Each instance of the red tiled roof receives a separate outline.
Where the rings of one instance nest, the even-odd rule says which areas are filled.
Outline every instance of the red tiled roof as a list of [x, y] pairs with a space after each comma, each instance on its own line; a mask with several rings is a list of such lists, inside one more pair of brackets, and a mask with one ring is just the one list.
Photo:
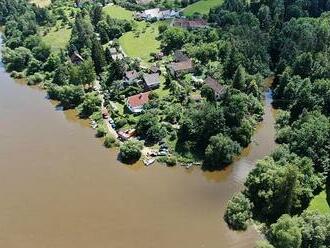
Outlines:
[[150, 91], [148, 92], [146, 92], [131, 96], [128, 99], [128, 104], [132, 107], [134, 108], [135, 107], [141, 106], [145, 104], [149, 101], [149, 97]]
[[200, 19], [186, 20], [188, 19], [176, 19], [173, 24], [175, 26], [177, 26], [187, 28], [198, 28], [207, 26], [207, 24], [208, 24], [206, 20]]

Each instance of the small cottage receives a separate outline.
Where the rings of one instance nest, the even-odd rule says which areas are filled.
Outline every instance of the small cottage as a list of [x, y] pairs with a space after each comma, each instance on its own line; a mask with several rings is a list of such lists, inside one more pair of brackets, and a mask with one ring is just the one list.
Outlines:
[[219, 100], [225, 92], [225, 87], [218, 82], [218, 81], [211, 77], [207, 77], [204, 81], [205, 85], [206, 85], [212, 89], [214, 93], [214, 96], [216, 100]]
[[180, 62], [173, 62], [168, 65], [168, 69], [170, 73], [173, 77], [179, 77], [185, 74], [190, 73], [194, 71], [194, 68], [193, 63], [191, 59], [188, 60]]
[[149, 69], [150, 73], [160, 73], [161, 71], [159, 67], [154, 65], [155, 66], [151, 66]]
[[149, 97], [150, 91], [148, 92], [146, 92], [135, 95], [128, 97], [127, 101], [127, 105], [131, 112], [134, 113], [139, 113], [143, 111], [143, 108], [145, 104], [149, 102]]
[[145, 88], [149, 90], [154, 89], [159, 87], [160, 83], [160, 77], [159, 73], [154, 73], [150, 74], [145, 74], [143, 75], [143, 79], [145, 86]]

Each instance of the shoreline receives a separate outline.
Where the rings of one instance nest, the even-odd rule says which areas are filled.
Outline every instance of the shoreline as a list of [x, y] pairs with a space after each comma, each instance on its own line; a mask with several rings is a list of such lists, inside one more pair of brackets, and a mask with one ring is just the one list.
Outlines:
[[[267, 98], [267, 93], [271, 90], [268, 84], [263, 94], [264, 96], [264, 115], [262, 121], [258, 122], [255, 128], [251, 141], [247, 147], [243, 147], [241, 151], [233, 160], [233, 162], [227, 165], [218, 171], [222, 171], [231, 166], [238, 161], [249, 154], [252, 145], [255, 141], [254, 137], [255, 137], [258, 131], [264, 124], [264, 117], [267, 113], [266, 112], [267, 108], [267, 104], [271, 104], [270, 112], [271, 110], [271, 115], [275, 115], [274, 111], [277, 110], [271, 105], [272, 99]], [[155, 158], [155, 161], [151, 165], [145, 165], [146, 167], [151, 166], [156, 162], [162, 166], [173, 167], [168, 165], [164, 162], [160, 162], [157, 160], [163, 156], [150, 156], [150, 153], [156, 152], [150, 147], [143, 145], [143, 149], [141, 151], [142, 155], [140, 159], [134, 163], [143, 162], [150, 159]], [[21, 79], [14, 78], [4, 69], [7, 74], [13, 79], [17, 81], [23, 82], [26, 86], [44, 91], [46, 91], [46, 88], [44, 84], [34, 85], [28, 85], [26, 78], [19, 78]], [[117, 131], [111, 126], [107, 119], [102, 118], [103, 123], [107, 126], [108, 132], [111, 132], [111, 136], [115, 134], [116, 141], [121, 144], [124, 142], [119, 139]], [[192, 167], [192, 166], [196, 166], [201, 167], [202, 161], [195, 160], [191, 162], [179, 162], [175, 165], [185, 167], [188, 169]], [[78, 120], [89, 120], [89, 128], [96, 130], [96, 128], [93, 128], [91, 124], [93, 120], [91, 118], [83, 119], [79, 117], [76, 109], [69, 109], [75, 113], [75, 118]], [[99, 94], [103, 102], [103, 94], [96, 90]], [[114, 147], [109, 149], [114, 149], [119, 153], [118, 147]], [[101, 109], [105, 108], [102, 101], [102, 105]], [[46, 99], [49, 101], [55, 101], [48, 98]], [[269, 77], [265, 79], [265, 83], [266, 81], [271, 77]], [[122, 164], [128, 165], [124, 163], [119, 160]], [[64, 112], [68, 110], [62, 110]], [[104, 141], [104, 137], [101, 137]]]
[[[102, 125], [106, 127], [107, 133], [102, 138], [109, 134], [115, 138], [116, 142], [122, 145], [123, 141], [119, 138], [118, 131], [108, 122], [111, 118], [111, 113], [108, 118], [104, 118], [102, 114], [104, 111], [108, 112], [106, 107], [104, 105], [104, 96], [105, 96], [99, 81], [96, 79], [92, 84], [93, 91], [97, 93], [101, 101], [100, 111], [102, 118]], [[150, 166], [144, 161], [152, 161], [151, 165], [156, 161], [169, 166], [169, 165], [164, 162], [160, 162], [163, 156], [157, 156], [157, 150], [154, 149], [158, 146], [151, 147], [147, 146], [144, 143], [141, 152], [141, 158], [137, 161], [143, 161], [145, 165]], [[194, 165], [202, 165], [203, 161], [199, 160], [195, 160], [190, 158], [186, 158], [180, 155], [175, 152], [173, 153], [169, 151], [165, 157], [170, 158], [168, 157], [174, 156], [176, 160], [175, 165], [184, 166], [187, 168], [189, 168]], [[224, 166], [218, 170], [222, 170], [239, 160], [250, 147], [253, 142], [258, 129], [264, 121], [263, 119], [256, 123], [252, 137], [251, 141], [247, 147], [242, 147], [240, 153], [236, 155], [231, 163]], [[270, 76], [264, 79], [264, 86], [265, 88], [263, 92], [263, 100], [264, 116], [267, 109], [267, 95], [267, 90], [269, 90], [273, 78]], [[98, 127], [100, 123], [95, 122], [90, 116], [89, 118], [90, 122], [90, 126], [94, 129]], [[43, 82], [34, 86], [44, 90], [48, 89]], [[24, 80], [27, 85], [27, 78], [24, 76], [24, 71], [18, 74], [23, 77], [19, 79]], [[6, 71], [13, 79], [18, 79], [12, 76], [13, 72]], [[75, 114], [76, 112], [76, 117], [80, 119], [75, 108], [74, 109]], [[0, 28], [4, 29], [4, 26], [0, 27]], [[1, 47], [4, 47], [3, 43]], [[1, 30], [0, 35], [2, 36]]]

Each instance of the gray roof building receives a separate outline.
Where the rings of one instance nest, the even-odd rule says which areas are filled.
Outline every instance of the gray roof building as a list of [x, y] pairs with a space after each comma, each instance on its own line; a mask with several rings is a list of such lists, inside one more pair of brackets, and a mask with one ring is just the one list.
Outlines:
[[154, 73], [150, 74], [144, 74], [143, 77], [144, 82], [147, 89], [153, 89], [159, 87], [160, 83], [160, 78], [158, 73]]

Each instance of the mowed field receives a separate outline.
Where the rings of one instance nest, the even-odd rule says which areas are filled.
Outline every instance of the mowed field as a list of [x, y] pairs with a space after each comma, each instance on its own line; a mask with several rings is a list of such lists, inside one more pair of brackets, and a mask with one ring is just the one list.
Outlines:
[[107, 6], [103, 8], [103, 12], [111, 17], [116, 19], [133, 20], [133, 12], [125, 9], [119, 6], [113, 5], [111, 6]]
[[221, 5], [223, 2], [223, 0], [201, 0], [188, 6], [183, 10], [184, 15], [189, 16], [193, 15], [194, 13], [207, 14], [208, 14], [210, 9], [217, 6]]
[[330, 208], [326, 198], [326, 194], [324, 190], [323, 192], [322, 192], [312, 200], [308, 209], [310, 210], [319, 211], [321, 213], [326, 214], [326, 213], [330, 214]]
[[150, 54], [160, 51], [160, 41], [157, 40], [158, 34], [158, 23], [149, 24], [143, 21], [134, 21], [133, 12], [125, 9], [119, 6], [112, 5], [104, 8], [104, 13], [111, 16], [112, 18], [128, 20], [133, 21], [135, 26], [133, 31], [125, 33], [119, 38], [119, 42], [127, 56], [135, 58], [140, 58], [143, 62], [147, 63], [151, 58]]
[[155, 53], [160, 51], [160, 41], [157, 40], [158, 34], [158, 23], [151, 24], [149, 27], [146, 22], [139, 22], [136, 30], [126, 33], [121, 37], [119, 38], [119, 42], [123, 49], [126, 54], [131, 57], [136, 58], [141, 58], [143, 62], [148, 62], [151, 58], [150, 54]]

